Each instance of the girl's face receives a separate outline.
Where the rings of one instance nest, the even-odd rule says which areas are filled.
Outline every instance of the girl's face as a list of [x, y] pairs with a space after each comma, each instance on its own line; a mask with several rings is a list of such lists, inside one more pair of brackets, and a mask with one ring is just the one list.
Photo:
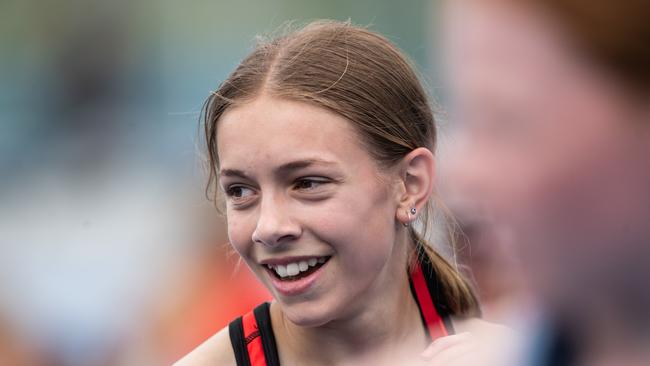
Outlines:
[[270, 291], [290, 320], [299, 325], [314, 326], [345, 317], [362, 308], [367, 301], [381, 301], [381, 294], [390, 284], [397, 273], [404, 272], [406, 258], [403, 246], [396, 245], [396, 212], [399, 201], [390, 177], [379, 170], [348, 121], [326, 110], [307, 104], [262, 96], [251, 102], [231, 108], [220, 118], [218, 127], [219, 183], [226, 195], [229, 241], [252, 270]]
[[621, 283], [633, 286], [649, 276], [648, 221], [650, 214], [650, 125], [647, 108], [635, 103], [607, 73], [578, 56], [558, 26], [535, 11], [503, 1], [475, 1], [447, 1], [446, 18], [447, 56], [456, 117], [460, 124], [465, 147], [459, 150], [455, 181], [462, 181], [467, 188], [465, 194], [476, 197], [490, 209], [501, 229], [505, 228], [525, 259], [531, 276], [548, 300], [602, 296], [603, 286], [612, 291], [622, 290]]

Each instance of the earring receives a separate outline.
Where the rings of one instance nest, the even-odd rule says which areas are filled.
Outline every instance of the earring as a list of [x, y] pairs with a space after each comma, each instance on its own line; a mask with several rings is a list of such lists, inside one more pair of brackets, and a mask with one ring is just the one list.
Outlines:
[[[412, 207], [409, 211], [410, 214], [408, 215], [409, 217], [409, 221], [411, 215], [415, 215], [417, 212], [416, 208], [414, 207]], [[407, 227], [410, 225], [410, 221], [408, 222], [403, 223], [404, 226]]]

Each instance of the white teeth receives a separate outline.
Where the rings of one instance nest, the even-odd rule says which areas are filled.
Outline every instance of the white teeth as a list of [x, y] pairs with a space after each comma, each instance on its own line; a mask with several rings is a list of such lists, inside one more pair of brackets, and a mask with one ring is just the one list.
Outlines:
[[285, 277], [289, 275], [288, 274], [287, 266], [279, 265], [277, 265], [275, 269], [276, 273], [281, 277]]
[[299, 265], [296, 263], [291, 263], [287, 265], [287, 273], [289, 276], [293, 276], [297, 275], [300, 271], [299, 269]]
[[298, 262], [291, 263], [284, 265], [277, 265], [267, 264], [268, 268], [275, 271], [279, 277], [284, 278], [290, 276], [295, 276], [302, 272], [309, 270], [309, 268], [323, 263], [328, 259], [325, 257], [321, 257], [319, 258], [311, 258], [307, 260], [303, 260]]
[[307, 261], [300, 261], [298, 264], [299, 268], [299, 271], [302, 272], [306, 271], [309, 267]]

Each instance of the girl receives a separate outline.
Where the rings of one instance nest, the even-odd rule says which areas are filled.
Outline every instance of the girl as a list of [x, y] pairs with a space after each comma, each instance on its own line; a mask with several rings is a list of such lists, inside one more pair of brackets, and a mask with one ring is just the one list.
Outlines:
[[[205, 128], [211, 170], [210, 181], [224, 194], [230, 243], [275, 299], [236, 320], [181, 361], [180, 365], [373, 365], [420, 362], [419, 355], [431, 341], [463, 330], [471, 317], [479, 315], [479, 305], [469, 285], [451, 265], [422, 240], [423, 234], [413, 225], [417, 220], [425, 228], [434, 188], [434, 154], [436, 135], [433, 115], [423, 89], [409, 63], [393, 44], [378, 34], [345, 23], [317, 22], [293, 33], [258, 45], [206, 102]], [[444, 354], [444, 342], [428, 352], [428, 356]]]

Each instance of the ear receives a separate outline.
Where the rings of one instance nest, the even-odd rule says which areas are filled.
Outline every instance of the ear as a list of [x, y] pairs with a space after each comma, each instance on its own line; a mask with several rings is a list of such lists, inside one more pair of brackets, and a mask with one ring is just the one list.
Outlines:
[[[405, 156], [400, 164], [400, 184], [402, 187], [396, 213], [396, 219], [403, 224], [407, 224], [414, 220], [420, 212], [425, 206], [431, 196], [435, 185], [435, 159], [432, 152], [429, 149], [420, 147], [415, 149]], [[413, 207], [416, 211], [413, 215]]]

